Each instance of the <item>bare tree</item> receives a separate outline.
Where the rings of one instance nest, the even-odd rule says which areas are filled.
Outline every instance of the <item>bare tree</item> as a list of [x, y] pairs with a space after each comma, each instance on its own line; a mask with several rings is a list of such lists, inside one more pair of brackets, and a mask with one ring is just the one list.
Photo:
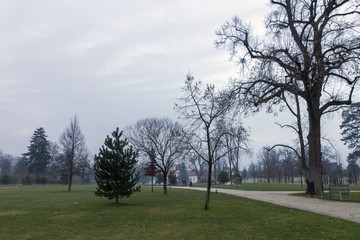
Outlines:
[[81, 131], [78, 119], [76, 115], [71, 119], [69, 125], [65, 130], [60, 137], [59, 142], [61, 148], [61, 152], [62, 160], [66, 162], [64, 164], [66, 171], [67, 176], [68, 174], [68, 192], [70, 192], [72, 183], [73, 176], [76, 172], [76, 166], [84, 157], [84, 153], [87, 153], [87, 149], [84, 136]]
[[201, 90], [201, 83], [194, 80], [193, 76], [188, 75], [183, 88], [185, 95], [185, 97], [179, 99], [180, 104], [175, 104], [175, 109], [179, 114], [181, 118], [186, 120], [189, 126], [189, 130], [187, 135], [190, 148], [192, 152], [193, 152], [203, 159], [208, 165], [207, 193], [206, 194], [205, 210], [209, 209], [212, 172], [213, 165], [220, 159], [228, 153], [226, 152], [219, 153], [218, 150], [220, 147], [226, 133], [217, 128], [216, 127], [216, 120], [220, 119], [227, 111], [231, 105], [228, 99], [223, 99], [220, 95], [216, 93], [213, 85], [207, 85], [204, 91]]
[[262, 104], [277, 104], [281, 102], [282, 93], [291, 93], [303, 99], [306, 105], [308, 122], [308, 133], [309, 177], [315, 184], [315, 193], [320, 193], [322, 189], [321, 126], [321, 118], [324, 114], [338, 110], [342, 106], [351, 104], [353, 92], [360, 73], [360, 38], [359, 34], [360, 24], [358, 20], [360, 9], [360, 2], [356, 0], [330, 0], [326, 1], [314, 0], [270, 0], [272, 11], [268, 17], [266, 26], [268, 30], [267, 40], [260, 42], [254, 36], [250, 26], [245, 24], [237, 17], [223, 25], [221, 29], [217, 31], [218, 39], [216, 43], [218, 47], [227, 46], [233, 58], [239, 53], [243, 53], [239, 58], [241, 63], [247, 64], [252, 70], [248, 81], [236, 81], [231, 92], [257, 107]]
[[182, 126], [178, 123], [173, 121], [168, 118], [146, 118], [148, 119], [139, 120], [134, 126], [130, 126], [125, 130], [130, 142], [137, 150], [148, 158], [152, 157], [154, 148], [156, 154], [155, 155], [156, 165], [162, 173], [164, 178], [164, 194], [167, 195], [167, 179], [169, 172], [176, 164], [182, 155], [185, 149], [185, 146], [183, 141], [184, 135], [182, 130]]
[[232, 120], [229, 121], [220, 121], [219, 124], [222, 125], [222, 128], [226, 129], [227, 134], [225, 136], [225, 146], [228, 152], [228, 162], [230, 170], [230, 179], [231, 185], [233, 182], [233, 172], [239, 174], [240, 174], [239, 163], [240, 165], [240, 160], [242, 155], [248, 155], [252, 153], [249, 147], [249, 135], [250, 137], [249, 131], [244, 128], [241, 123], [235, 122]]
[[204, 161], [202, 161], [201, 157], [194, 153], [190, 153], [189, 155], [188, 162], [189, 160], [191, 170], [195, 172], [197, 176], [199, 182], [201, 182], [202, 181], [205, 174], [204, 172], [205, 170]]
[[85, 146], [85, 149], [84, 147], [79, 155], [79, 158], [75, 165], [75, 174], [81, 177], [81, 184], [89, 183], [89, 177], [92, 172], [92, 168], [90, 160], [90, 152]]
[[269, 184], [270, 184], [271, 180], [275, 183], [279, 178], [280, 163], [279, 158], [279, 153], [276, 148], [270, 151], [269, 151], [265, 148], [264, 148], [259, 151], [258, 156], [259, 163], [262, 167], [262, 169], [264, 173], [264, 177]]

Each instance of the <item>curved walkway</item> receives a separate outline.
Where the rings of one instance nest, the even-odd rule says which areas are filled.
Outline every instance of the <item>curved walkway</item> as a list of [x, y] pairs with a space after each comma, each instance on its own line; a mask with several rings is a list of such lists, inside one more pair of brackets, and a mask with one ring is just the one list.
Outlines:
[[[300, 193], [297, 191], [254, 191], [234, 190], [226, 189], [212, 188], [211, 191], [213, 192], [218, 191], [218, 193], [223, 193], [257, 200], [271, 203], [279, 205], [313, 212], [334, 217], [340, 218], [358, 223], [360, 223], [360, 203], [341, 201], [334, 201], [324, 200], [313, 198], [307, 198], [288, 195], [294, 193]], [[206, 188], [186, 187], [182, 187], [180, 188], [195, 190], [206, 191]]]

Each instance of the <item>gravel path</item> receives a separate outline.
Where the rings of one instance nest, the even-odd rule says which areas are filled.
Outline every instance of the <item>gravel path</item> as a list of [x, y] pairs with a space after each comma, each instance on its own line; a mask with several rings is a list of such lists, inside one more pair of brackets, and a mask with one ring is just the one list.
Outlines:
[[[295, 191], [249, 191], [237, 190], [223, 189], [211, 188], [212, 192], [218, 191], [219, 193], [223, 193], [262, 201], [284, 206], [313, 212], [334, 217], [340, 218], [358, 223], [360, 223], [360, 203], [351, 202], [343, 201], [334, 201], [324, 200], [313, 198], [307, 198], [295, 196], [291, 196], [288, 194], [295, 193], [300, 193]], [[206, 191], [206, 188], [186, 187], [180, 187], [182, 188], [195, 190]]]

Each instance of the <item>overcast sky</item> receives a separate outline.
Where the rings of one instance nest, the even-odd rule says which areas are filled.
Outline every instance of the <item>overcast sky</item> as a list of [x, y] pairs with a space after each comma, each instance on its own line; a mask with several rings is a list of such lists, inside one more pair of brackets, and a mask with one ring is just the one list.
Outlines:
[[[173, 107], [175, 102], [181, 95], [181, 90], [188, 72], [192, 72], [196, 79], [215, 84], [219, 88], [225, 86], [229, 78], [238, 77], [239, 68], [230, 60], [227, 51], [216, 49], [214, 45], [215, 31], [226, 21], [237, 15], [254, 25], [257, 32], [262, 33], [263, 21], [268, 9], [267, 0], [170, 0], [58, 0], [1, 0], [0, 5], [0, 142], [0, 148], [3, 152], [18, 156], [26, 151], [35, 128], [44, 127], [50, 141], [57, 141], [60, 135], [68, 125], [71, 118], [77, 114], [90, 151], [95, 155], [107, 135], [117, 127], [124, 128], [142, 118], [167, 116], [176, 119]], [[273, 124], [275, 118], [271, 115], [261, 114], [250, 119], [246, 119], [245, 123], [251, 130], [253, 145], [256, 149], [263, 145], [289, 141], [293, 137]], [[338, 127], [339, 118], [332, 123], [335, 140], [340, 138]], [[340, 149], [345, 149], [338, 140]], [[277, 120], [284, 120], [281, 115]]]

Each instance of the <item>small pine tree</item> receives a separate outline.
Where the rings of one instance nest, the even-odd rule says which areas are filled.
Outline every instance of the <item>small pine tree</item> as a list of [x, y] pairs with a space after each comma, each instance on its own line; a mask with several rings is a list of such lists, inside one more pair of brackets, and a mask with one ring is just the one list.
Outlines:
[[10, 177], [9, 176], [5, 174], [6, 175], [2, 175], [0, 178], [0, 183], [6, 185], [4, 184], [9, 184], [10, 182]]
[[105, 140], [104, 144], [100, 150], [99, 154], [94, 156], [94, 168], [95, 180], [98, 186], [95, 192], [95, 195], [111, 199], [116, 198], [116, 205], [119, 201], [119, 198], [128, 197], [135, 192], [140, 191], [140, 186], [136, 186], [139, 179], [139, 173], [135, 173], [135, 166], [137, 162], [137, 152], [132, 149], [127, 140], [120, 140], [123, 132], [119, 132], [119, 127], [112, 134], [112, 138], [108, 136]]
[[230, 178], [228, 172], [224, 171], [220, 171], [218, 177], [218, 181], [223, 184], [224, 184], [230, 180]]
[[156, 175], [156, 180], [154, 181], [158, 184], [162, 184], [164, 181], [164, 177], [162, 173], [160, 172]]
[[186, 167], [184, 163], [181, 163], [183, 164], [178, 165], [177, 169], [179, 170], [179, 174], [177, 179], [179, 184], [183, 184], [183, 181], [184, 179], [186, 183], [189, 182], [189, 178]]
[[177, 179], [176, 172], [174, 171], [170, 171], [169, 174], [168, 178], [170, 186], [171, 185], [176, 185], [177, 183]]

